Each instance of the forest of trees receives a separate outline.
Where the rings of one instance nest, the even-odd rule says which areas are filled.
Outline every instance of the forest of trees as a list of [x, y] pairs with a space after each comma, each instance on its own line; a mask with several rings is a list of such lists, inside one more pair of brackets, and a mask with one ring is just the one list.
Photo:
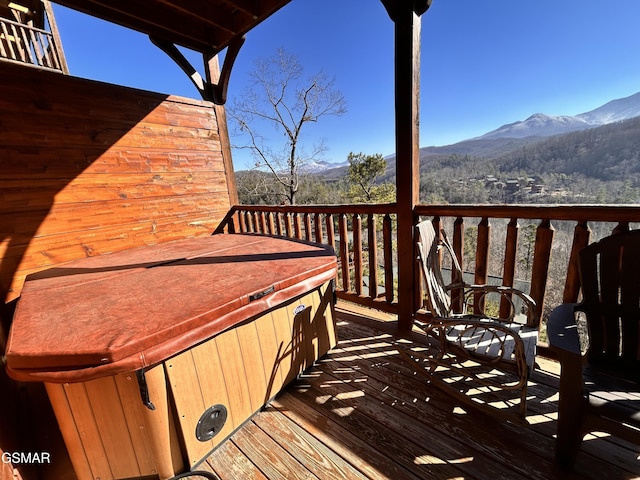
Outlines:
[[[493, 203], [586, 204], [640, 203], [640, 118], [601, 127], [539, 140], [492, 142], [491, 146], [461, 144], [458, 152], [455, 145], [444, 148], [434, 147], [422, 149], [420, 202], [424, 204], [489, 204]], [[393, 158], [383, 159], [381, 155], [359, 155], [351, 155], [351, 166], [326, 172], [302, 175], [297, 200], [299, 204], [387, 203], [395, 200], [395, 166]], [[553, 262], [549, 265], [547, 292], [545, 299], [545, 314], [561, 301], [575, 222], [554, 222]], [[275, 191], [268, 172], [254, 170], [236, 172], [241, 203], [246, 204], [280, 204], [283, 196]], [[517, 255], [518, 261], [516, 277], [526, 283], [519, 286], [527, 291], [532, 266], [536, 221], [521, 221]], [[488, 274], [501, 277], [504, 242], [507, 220], [493, 219], [491, 223], [492, 239]], [[471, 221], [465, 227], [465, 270], [474, 271], [476, 232], [477, 226]], [[592, 241], [610, 234], [615, 224], [593, 224]], [[381, 187], [379, 196], [368, 195], [374, 185]], [[452, 219], [445, 219], [445, 228], [452, 232]], [[366, 175], [364, 183], [362, 177], [362, 168]]]
[[[470, 142], [461, 142], [458, 154], [455, 146], [422, 149], [420, 201], [426, 204], [554, 203], [575, 204], [587, 204], [640, 203], [640, 117], [596, 128], [538, 140], [492, 142], [491, 151], [487, 152], [485, 144], [470, 149]], [[296, 203], [319, 204], [353, 203], [357, 201], [350, 193], [349, 168], [345, 167], [334, 171], [302, 175]], [[281, 204], [281, 197], [273, 189], [268, 172], [254, 170], [237, 172], [237, 177], [241, 202], [247, 204]], [[386, 170], [375, 178], [378, 184], [395, 184], [395, 159], [387, 160]], [[510, 190], [515, 180], [518, 184], [517, 190]]]

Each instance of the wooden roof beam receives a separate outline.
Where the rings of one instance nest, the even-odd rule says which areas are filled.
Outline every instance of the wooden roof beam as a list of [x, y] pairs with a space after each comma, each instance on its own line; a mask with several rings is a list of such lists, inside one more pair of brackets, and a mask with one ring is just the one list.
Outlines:
[[232, 68], [240, 49], [244, 43], [245, 37], [243, 36], [234, 38], [229, 45], [221, 71], [218, 73], [217, 63], [212, 65], [213, 60], [217, 55], [214, 53], [203, 53], [204, 64], [206, 73], [205, 78], [195, 69], [174, 44], [166, 40], [150, 36], [150, 41], [166, 53], [185, 72], [199, 92], [201, 96], [204, 100], [211, 101], [219, 105], [223, 105], [226, 101], [228, 85]]

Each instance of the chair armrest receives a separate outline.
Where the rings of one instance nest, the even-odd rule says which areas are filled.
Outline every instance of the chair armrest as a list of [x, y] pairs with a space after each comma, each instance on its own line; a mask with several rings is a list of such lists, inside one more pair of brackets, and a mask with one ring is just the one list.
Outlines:
[[[537, 326], [539, 316], [536, 308], [536, 304], [532, 297], [520, 290], [511, 287], [494, 285], [473, 285], [458, 283], [447, 286], [447, 290], [451, 290], [462, 289], [465, 300], [474, 294], [478, 293], [483, 294], [494, 293], [499, 294], [502, 298], [506, 298], [511, 304], [514, 307], [513, 302], [511, 297], [515, 295], [521, 299], [526, 308], [526, 315], [527, 319], [526, 324], [529, 326]], [[488, 317], [500, 321], [514, 321], [515, 308], [512, 309], [512, 315], [508, 318], [502, 318]]]
[[577, 326], [575, 318], [575, 312], [578, 306], [577, 304], [562, 304], [554, 309], [550, 315], [547, 324], [547, 331], [549, 344], [551, 349], [560, 355], [566, 356], [568, 355], [581, 356], [580, 343]]

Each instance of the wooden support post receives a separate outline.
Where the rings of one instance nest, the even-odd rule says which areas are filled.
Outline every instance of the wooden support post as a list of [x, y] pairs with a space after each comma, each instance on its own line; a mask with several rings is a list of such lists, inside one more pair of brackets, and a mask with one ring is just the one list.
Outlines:
[[400, 252], [398, 263], [398, 330], [402, 333], [408, 333], [412, 326], [415, 302], [414, 295], [414, 275], [415, 261], [412, 253], [414, 249], [414, 207], [419, 203], [419, 101], [420, 49], [421, 15], [430, 7], [431, 0], [415, 0], [411, 2], [398, 2], [394, 0], [381, 0], [395, 25], [395, 114], [396, 136], [396, 171], [398, 223], [397, 234], [398, 251]]
[[50, 30], [52, 35], [53, 43], [56, 52], [54, 56], [57, 56], [60, 70], [65, 74], [69, 74], [68, 66], [57, 24], [54, 13], [49, 0], [43, 0], [42, 5], [48, 21]]
[[[231, 205], [239, 204], [239, 200], [233, 163], [225, 107], [221, 104], [214, 103], [213, 108], [215, 112], [222, 151], [223, 160], [229, 195], [229, 200]], [[219, 67], [218, 57], [216, 56], [209, 60], [207, 64], [207, 77], [210, 82], [216, 82], [220, 79], [221, 73]], [[226, 93], [226, 85], [224, 88]]]

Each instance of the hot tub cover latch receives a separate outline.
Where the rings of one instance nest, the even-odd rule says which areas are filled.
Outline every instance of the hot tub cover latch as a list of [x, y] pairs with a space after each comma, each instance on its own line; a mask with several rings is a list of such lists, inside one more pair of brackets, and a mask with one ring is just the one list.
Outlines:
[[140, 391], [142, 402], [145, 406], [151, 410], [155, 410], [155, 405], [151, 402], [150, 398], [144, 370], [141, 369], [136, 371], [136, 374]]
[[255, 293], [249, 296], [249, 301], [252, 302], [261, 298], [275, 291], [275, 285], [273, 285], [260, 292]]

